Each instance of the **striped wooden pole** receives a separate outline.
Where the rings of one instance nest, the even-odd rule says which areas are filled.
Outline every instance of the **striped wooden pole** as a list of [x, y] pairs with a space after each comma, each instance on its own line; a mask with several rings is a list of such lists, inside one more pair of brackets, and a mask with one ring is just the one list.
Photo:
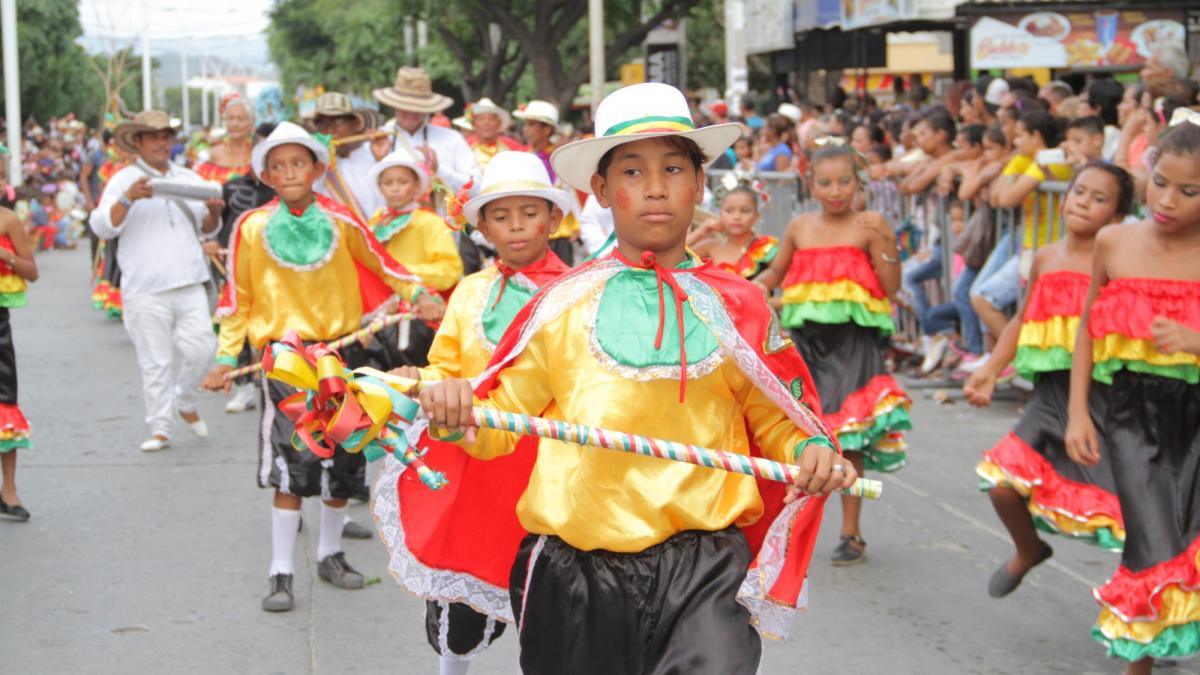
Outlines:
[[[336, 350], [377, 332], [388, 326], [415, 318], [413, 313], [399, 313], [388, 315], [382, 319], [377, 319], [364, 327], [332, 342], [328, 343], [329, 348]], [[225, 375], [226, 380], [253, 373], [261, 369], [261, 361], [244, 367], [233, 370]]]

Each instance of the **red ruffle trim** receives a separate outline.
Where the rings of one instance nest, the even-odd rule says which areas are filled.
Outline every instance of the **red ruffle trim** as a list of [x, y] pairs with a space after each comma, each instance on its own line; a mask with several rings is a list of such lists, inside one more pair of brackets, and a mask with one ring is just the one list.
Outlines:
[[1137, 621], [1157, 620], [1161, 611], [1162, 593], [1168, 586], [1176, 586], [1184, 590], [1193, 591], [1200, 588], [1200, 572], [1196, 562], [1200, 549], [1200, 538], [1196, 538], [1185, 551], [1175, 557], [1139, 572], [1134, 572], [1122, 565], [1108, 582], [1093, 591], [1095, 598], [1105, 605], [1125, 622]]
[[1119, 278], [1111, 281], [1102, 288], [1092, 307], [1089, 323], [1089, 331], [1093, 339], [1115, 334], [1137, 339], [1152, 339], [1151, 326], [1154, 318], [1161, 317], [1176, 321], [1194, 330], [1200, 330], [1200, 282], [1163, 279]]
[[1083, 273], [1065, 270], [1046, 273], [1039, 276], [1028, 298], [1023, 319], [1027, 321], [1041, 321], [1058, 316], [1078, 316], [1082, 314], [1091, 277]]
[[875, 418], [878, 405], [887, 397], [902, 397], [905, 402], [909, 401], [907, 394], [890, 374], [876, 375], [863, 387], [847, 397], [840, 409], [823, 415], [826, 427], [835, 433], [844, 426], [855, 421], [868, 421]]
[[786, 276], [782, 284], [784, 288], [804, 283], [821, 282], [829, 283], [848, 279], [860, 285], [876, 298], [882, 298], [886, 295], [866, 252], [857, 247], [845, 246], [810, 248], [795, 251]]
[[1110, 516], [1124, 527], [1117, 496], [1095, 485], [1080, 483], [1063, 478], [1046, 459], [1013, 433], [1009, 432], [996, 446], [984, 453], [984, 459], [990, 461], [1021, 481], [1038, 486], [1031, 497], [1035, 503], [1044, 509], [1077, 517]]
[[28, 435], [30, 431], [30, 425], [17, 404], [10, 404], [0, 403], [0, 431], [10, 431], [15, 434], [21, 434]]

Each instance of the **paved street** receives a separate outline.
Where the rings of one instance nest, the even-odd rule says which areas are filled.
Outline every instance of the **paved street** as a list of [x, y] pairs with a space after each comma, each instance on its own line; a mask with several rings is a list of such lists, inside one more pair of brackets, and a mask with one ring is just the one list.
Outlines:
[[[384, 547], [377, 541], [346, 543], [348, 559], [366, 575], [383, 580], [358, 592], [338, 591], [315, 579], [316, 502], [307, 503], [297, 559], [297, 611], [271, 616], [259, 611], [269, 559], [269, 494], [254, 484], [257, 412], [231, 416], [222, 412], [223, 396], [207, 396], [201, 409], [213, 433], [201, 441], [179, 428], [174, 449], [150, 456], [137, 451], [143, 436], [141, 394], [133, 351], [123, 327], [90, 308], [86, 250], [79, 250], [40, 256], [41, 280], [31, 289], [31, 307], [13, 312], [24, 409], [34, 425], [35, 448], [20, 457], [19, 484], [24, 502], [35, 516], [28, 524], [0, 523], [0, 602], [5, 614], [0, 636], [0, 673], [437, 673], [436, 658], [424, 641], [423, 603], [404, 593], [387, 574]], [[939, 407], [921, 393], [914, 408], [909, 467], [887, 480], [884, 500], [868, 506], [863, 520], [870, 558], [866, 565], [835, 570], [826, 562], [838, 535], [839, 507], [832, 504], [812, 568], [810, 612], [797, 621], [791, 641], [766, 645], [763, 673], [1046, 673], [1119, 672], [1121, 664], [1107, 659], [1088, 635], [1096, 610], [1088, 589], [1115, 568], [1117, 556], [1076, 543], [1054, 539], [1055, 556], [1006, 601], [990, 600], [985, 591], [987, 578], [1011, 549], [985, 497], [977, 491], [973, 468], [983, 448], [999, 439], [1016, 416], [1012, 402], [981, 413], [960, 403]], [[509, 633], [471, 669], [479, 675], [517, 672], [515, 639]], [[352, 517], [370, 522], [366, 505], [354, 505]]]

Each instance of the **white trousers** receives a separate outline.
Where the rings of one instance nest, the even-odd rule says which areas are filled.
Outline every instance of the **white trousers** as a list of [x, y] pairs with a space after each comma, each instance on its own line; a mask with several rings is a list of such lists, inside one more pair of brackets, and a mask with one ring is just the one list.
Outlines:
[[124, 298], [123, 321], [134, 345], [142, 377], [146, 422], [152, 434], [159, 434], [169, 438], [176, 411], [192, 412], [196, 410], [201, 380], [213, 364], [216, 342], [205, 289], [200, 283], [167, 291]]

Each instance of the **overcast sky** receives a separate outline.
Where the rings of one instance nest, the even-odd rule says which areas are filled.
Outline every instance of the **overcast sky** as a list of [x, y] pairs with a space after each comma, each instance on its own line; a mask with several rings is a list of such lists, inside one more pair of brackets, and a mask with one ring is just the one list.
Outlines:
[[148, 30], [151, 41], [151, 52], [187, 50], [193, 54], [206, 50], [235, 65], [263, 67], [267, 62], [265, 30], [268, 24], [267, 13], [272, 3], [267, 0], [80, 0], [80, 18], [84, 31], [84, 45], [91, 50], [103, 49], [106, 43], [127, 44], [130, 39], [140, 39], [144, 30]]

